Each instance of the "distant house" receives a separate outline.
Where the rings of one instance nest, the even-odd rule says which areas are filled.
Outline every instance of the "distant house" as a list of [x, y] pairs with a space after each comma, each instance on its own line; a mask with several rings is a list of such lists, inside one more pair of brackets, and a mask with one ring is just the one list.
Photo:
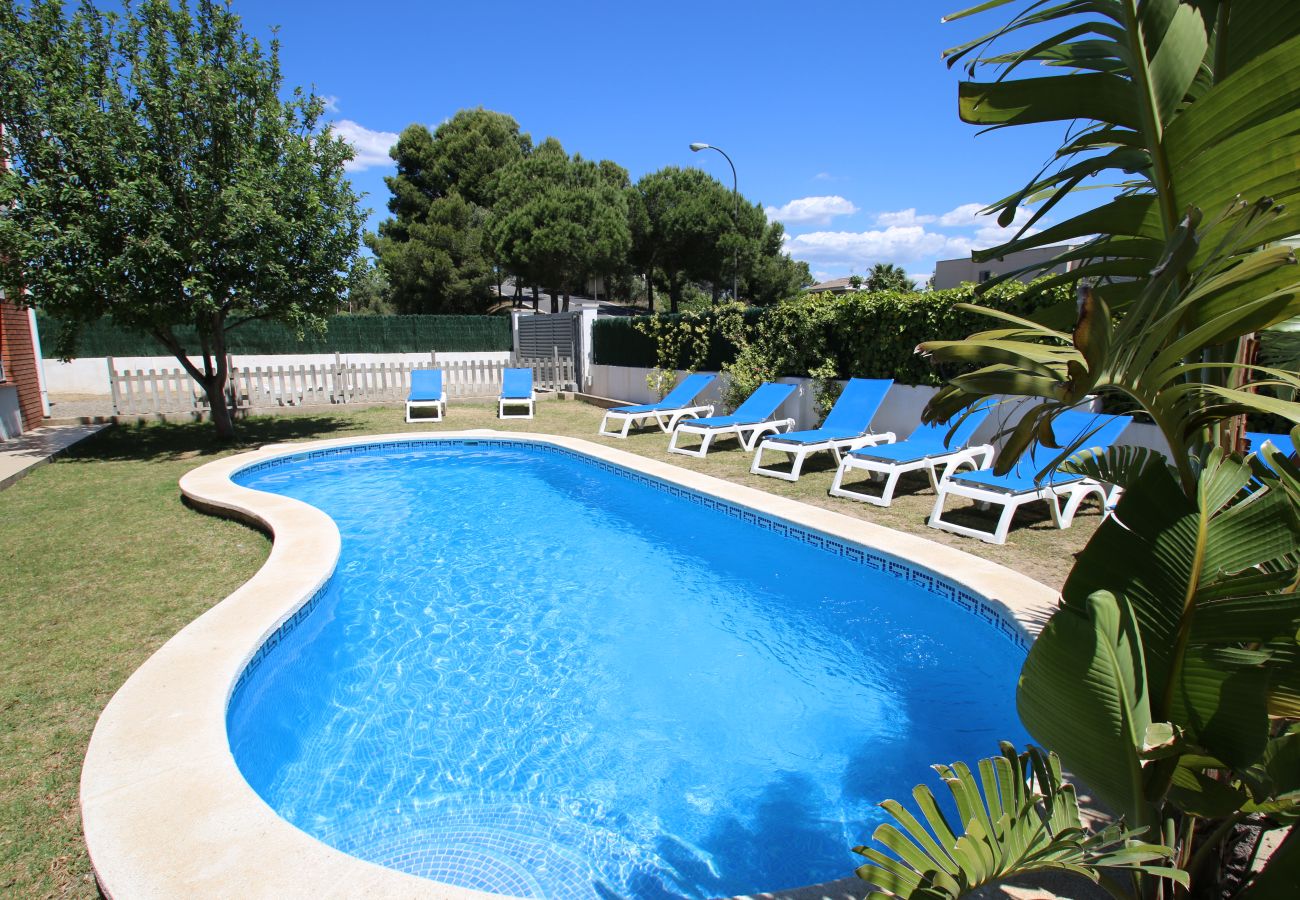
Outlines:
[[854, 276], [833, 279], [815, 284], [804, 289], [804, 293], [823, 293], [842, 294], [854, 292], [862, 289], [862, 285], [865, 285], [865, 279], [861, 276], [857, 276], [859, 283], [859, 287], [854, 287], [852, 280]]
[[[1024, 250], [981, 263], [976, 263], [970, 258], [937, 261], [931, 285], [933, 289], [938, 290], [956, 287], [964, 282], [982, 283], [996, 276], [1031, 265], [1047, 262], [1056, 256], [1076, 247], [1065, 245]], [[1064, 273], [1078, 267], [1079, 261], [1073, 261], [1064, 265], [1050, 267], [1028, 272], [1018, 277], [1020, 281], [1027, 282], [1044, 275]]]
[[0, 291], [0, 441], [13, 438], [42, 424], [43, 412], [40, 390], [39, 358], [30, 313], [11, 302]]

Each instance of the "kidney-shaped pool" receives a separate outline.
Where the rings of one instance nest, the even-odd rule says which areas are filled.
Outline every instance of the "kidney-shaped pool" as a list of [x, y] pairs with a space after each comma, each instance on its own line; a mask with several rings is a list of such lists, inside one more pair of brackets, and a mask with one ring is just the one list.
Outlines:
[[259, 649], [232, 694], [226, 720], [236, 763], [253, 788], [287, 821], [351, 855], [449, 884], [524, 897], [711, 897], [778, 889], [845, 877], [860, 860], [851, 853], [885, 817], [875, 804], [888, 797], [904, 799], [933, 763], [988, 756], [1000, 740], [1025, 741], [1014, 711], [1014, 685], [1024, 650], [971, 611], [979, 601], [936, 574], [864, 548], [555, 446], [508, 440], [451, 440], [382, 447], [362, 446], [272, 460], [236, 474], [237, 484], [304, 500], [335, 519], [344, 543], [333, 579]]

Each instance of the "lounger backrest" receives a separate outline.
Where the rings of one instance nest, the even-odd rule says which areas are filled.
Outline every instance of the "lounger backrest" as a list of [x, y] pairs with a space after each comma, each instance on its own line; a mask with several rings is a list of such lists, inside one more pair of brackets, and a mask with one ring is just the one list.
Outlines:
[[409, 399], [413, 401], [428, 400], [439, 400], [443, 392], [442, 385], [442, 370], [412, 370], [411, 375], [411, 386]]
[[503, 384], [501, 396], [507, 398], [526, 399], [530, 397], [533, 389], [533, 373], [531, 368], [505, 368], [503, 375]]
[[893, 383], [893, 379], [872, 379], [852, 378], [845, 387], [821, 426], [823, 430], [841, 432], [848, 434], [861, 434], [868, 429], [887, 392]]
[[[946, 444], [947, 448], [956, 449], [965, 447], [971, 440], [976, 432], [990, 413], [993, 405], [992, 403], [985, 403], [972, 410], [962, 423], [956, 429], [951, 439]], [[945, 428], [949, 426], [940, 426]]]
[[1289, 458], [1296, 455], [1295, 447], [1289, 435], [1257, 432], [1246, 432], [1246, 437], [1250, 445], [1248, 452], [1259, 453], [1264, 442], [1270, 442], [1285, 456]]
[[950, 440], [945, 440], [951, 427], [949, 423], [920, 424], [907, 439], [909, 443], [919, 447], [933, 447], [945, 450], [954, 450], [965, 447], [989, 414], [991, 406], [987, 405], [973, 410], [958, 427]]
[[757, 389], [738, 407], [733, 415], [739, 420], [759, 422], [769, 419], [795, 389], [793, 385], [773, 383], [764, 383]]
[[[1069, 411], [1058, 415], [1053, 421], [1053, 432], [1059, 447], [1064, 448], [1083, 435], [1089, 436], [1076, 452], [1087, 449], [1106, 450], [1132, 421], [1131, 416], [1118, 416], [1087, 412]], [[1059, 454], [1060, 450], [1046, 447], [1036, 443], [1029, 454], [1022, 458], [1020, 468], [1028, 472], [1027, 466], [1032, 466], [1035, 473], [1040, 470]]]
[[666, 409], [685, 407], [715, 380], [716, 375], [701, 373], [695, 373], [689, 375], [660, 401], [657, 405]]

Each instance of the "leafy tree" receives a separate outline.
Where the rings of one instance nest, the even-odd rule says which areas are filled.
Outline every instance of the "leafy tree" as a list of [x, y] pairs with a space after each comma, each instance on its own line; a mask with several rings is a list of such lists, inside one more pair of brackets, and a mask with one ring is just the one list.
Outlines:
[[[1124, 497], [1078, 558], [1063, 591], [1062, 603], [1033, 645], [1021, 676], [1017, 702], [1028, 730], [1132, 826], [1164, 844], [1193, 896], [1229, 896], [1219, 881], [1218, 853], [1236, 824], [1257, 813], [1284, 824], [1300, 820], [1300, 591], [1300, 470], [1267, 445], [1248, 458], [1216, 437], [1249, 414], [1270, 414], [1300, 424], [1300, 405], [1267, 392], [1300, 387], [1297, 373], [1232, 358], [1242, 337], [1300, 314], [1300, 282], [1292, 249], [1271, 242], [1300, 229], [1300, 219], [1274, 201], [1300, 193], [1299, 139], [1300, 7], [1262, 1], [1032, 4], [996, 35], [1049, 24], [1056, 36], [987, 60], [1007, 74], [1029, 59], [1074, 68], [1071, 74], [961, 86], [962, 117], [988, 125], [1082, 119], [1058, 154], [1070, 163], [998, 204], [1007, 219], [1024, 194], [1045, 193], [1044, 211], [1085, 179], [1117, 167], [1134, 176], [1120, 195], [1100, 208], [989, 253], [1098, 232], [1082, 272], [1103, 282], [1083, 291], [1071, 332], [1001, 313], [995, 328], [961, 341], [926, 342], [920, 350], [966, 369], [934, 398], [926, 421], [943, 421], [998, 393], [1041, 399], [1007, 437], [996, 467], [1005, 472], [1035, 440], [1055, 447], [1051, 420], [1091, 395], [1116, 398], [1148, 415], [1170, 447], [1170, 457], [1128, 447], [1070, 458], [1078, 446], [1060, 447], [1057, 460], [1066, 468], [1125, 488]], [[1259, 877], [1235, 897], [1287, 897], [1300, 877], [1300, 833], [1293, 830]], [[1186, 896], [1159, 871], [1107, 886], [1119, 896]], [[952, 896], [927, 875], [893, 893], [915, 896]], [[949, 52], [954, 60], [986, 44], [992, 35]], [[1082, 860], [1077, 872], [1100, 878], [1092, 863]], [[981, 824], [964, 818], [966, 834], [976, 836]]]
[[385, 179], [392, 193], [388, 206], [394, 217], [384, 220], [369, 242], [390, 282], [393, 303], [405, 313], [479, 312], [489, 304], [494, 279], [492, 245], [484, 240], [483, 225], [501, 192], [500, 173], [531, 150], [531, 139], [510, 116], [479, 108], [462, 110], [432, 133], [422, 125], [407, 126], [390, 152], [397, 163], [397, 173]]
[[652, 310], [655, 273], [660, 273], [669, 293], [671, 311], [678, 312], [692, 282], [708, 284], [716, 303], [724, 286], [729, 288], [735, 259], [739, 259], [741, 292], [756, 304], [765, 305], [793, 295], [812, 280], [806, 264], [794, 261], [782, 253], [783, 227], [778, 223], [768, 223], [760, 205], [740, 203], [740, 230], [736, 226], [735, 200], [731, 190], [700, 169], [667, 167], [640, 178], [629, 196], [629, 218], [632, 235], [631, 265], [646, 276]]
[[496, 253], [508, 269], [527, 282], [544, 286], [552, 295], [552, 311], [560, 311], [556, 296], [563, 293], [567, 310], [568, 294], [593, 274], [611, 271], [622, 265], [630, 244], [626, 195], [612, 169], [577, 157], [571, 159], [557, 140], [549, 138], [503, 173], [501, 200], [487, 224], [487, 232]]
[[716, 190], [722, 186], [701, 170], [692, 168], [667, 167], [643, 176], [634, 187], [629, 218], [633, 242], [630, 257], [632, 264], [645, 274], [652, 309], [656, 270], [663, 273], [670, 297], [670, 311], [679, 312], [688, 269], [701, 247], [706, 251], [713, 245], [700, 236], [705, 232], [700, 222], [707, 217], [709, 203], [702, 198], [712, 195], [716, 203]]
[[897, 291], [908, 292], [917, 290], [914, 282], [901, 267], [888, 263], [876, 263], [869, 271], [864, 283], [865, 289], [871, 292]]
[[513, 117], [479, 107], [459, 111], [450, 119], [440, 125], [433, 134], [430, 150], [428, 180], [433, 196], [443, 196], [455, 192], [472, 205], [482, 209], [492, 209], [500, 197], [500, 173], [509, 166], [528, 154], [532, 148], [531, 136], [520, 131], [520, 126]]
[[796, 297], [814, 281], [807, 263], [793, 259], [783, 251], [784, 237], [784, 226], [779, 222], [767, 222], [759, 239], [752, 243], [753, 250], [746, 266], [742, 271], [742, 293], [753, 305], [768, 306]]
[[482, 226], [478, 211], [455, 192], [429, 202], [421, 215], [402, 223], [391, 218], [380, 224], [378, 236], [368, 236], [368, 242], [378, 257], [390, 286], [389, 294], [394, 305], [403, 313], [477, 313], [483, 311], [490, 299], [493, 273], [482, 252]]
[[351, 314], [364, 315], [389, 315], [393, 313], [393, 308], [387, 299], [388, 285], [383, 270], [376, 266], [365, 256], [357, 256], [349, 272], [347, 282], [347, 312]]
[[[116, 325], [155, 336], [206, 391], [217, 432], [228, 438], [235, 432], [227, 398], [227, 332], [252, 319], [275, 319], [297, 328], [324, 327], [324, 317], [336, 310], [357, 245], [362, 215], [342, 169], [352, 150], [318, 124], [323, 102], [299, 90], [282, 100], [277, 41], [266, 50], [243, 32], [238, 16], [212, 0], [178, 4], [149, 0], [112, 17], [84, 5], [68, 17], [55, 0], [0, 1], [0, 119], [5, 125], [0, 152], [13, 166], [0, 177], [0, 274], [12, 297], [25, 285], [32, 303], [74, 325], [61, 334], [57, 352], [73, 355], [78, 325], [109, 315]], [[175, 333], [180, 326], [195, 326], [200, 345], [184, 346]]]

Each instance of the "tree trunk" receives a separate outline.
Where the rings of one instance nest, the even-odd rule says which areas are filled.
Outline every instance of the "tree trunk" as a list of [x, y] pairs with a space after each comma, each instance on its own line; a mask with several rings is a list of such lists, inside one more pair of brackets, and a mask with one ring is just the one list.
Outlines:
[[224, 441], [234, 440], [235, 430], [232, 412], [227, 402], [226, 387], [225, 364], [219, 366], [220, 374], [214, 375], [210, 382], [201, 383], [208, 397], [211, 417], [219, 438]]
[[559, 312], [559, 295], [557, 289], [553, 287], [548, 289], [550, 298], [550, 312], [554, 314]]
[[718, 284], [715, 281], [711, 286], [712, 293], [711, 302], [715, 306], [719, 303], [720, 297], [720, 292]]
[[154, 335], [169, 349], [194, 380], [203, 388], [209, 404], [210, 414], [219, 438], [224, 441], [234, 440], [235, 434], [233, 418], [227, 400], [225, 390], [228, 374], [228, 360], [225, 353], [224, 317], [219, 314], [214, 316], [214, 329], [215, 347], [210, 347], [206, 335], [202, 338], [203, 368], [199, 369], [190, 359], [189, 355], [171, 331], [154, 331]]
[[563, 302], [562, 311], [566, 313], [570, 311], [570, 293], [567, 288], [563, 293]]
[[655, 311], [654, 300], [653, 275], [653, 268], [648, 268], [645, 275], [648, 306], [648, 310], [651, 314]]
[[682, 283], [680, 277], [673, 277], [669, 283], [670, 307], [670, 313], [677, 313], [679, 310], [679, 306], [682, 296]]
[[535, 313], [539, 311], [539, 288], [535, 283], [531, 288], [532, 294], [532, 308]]

